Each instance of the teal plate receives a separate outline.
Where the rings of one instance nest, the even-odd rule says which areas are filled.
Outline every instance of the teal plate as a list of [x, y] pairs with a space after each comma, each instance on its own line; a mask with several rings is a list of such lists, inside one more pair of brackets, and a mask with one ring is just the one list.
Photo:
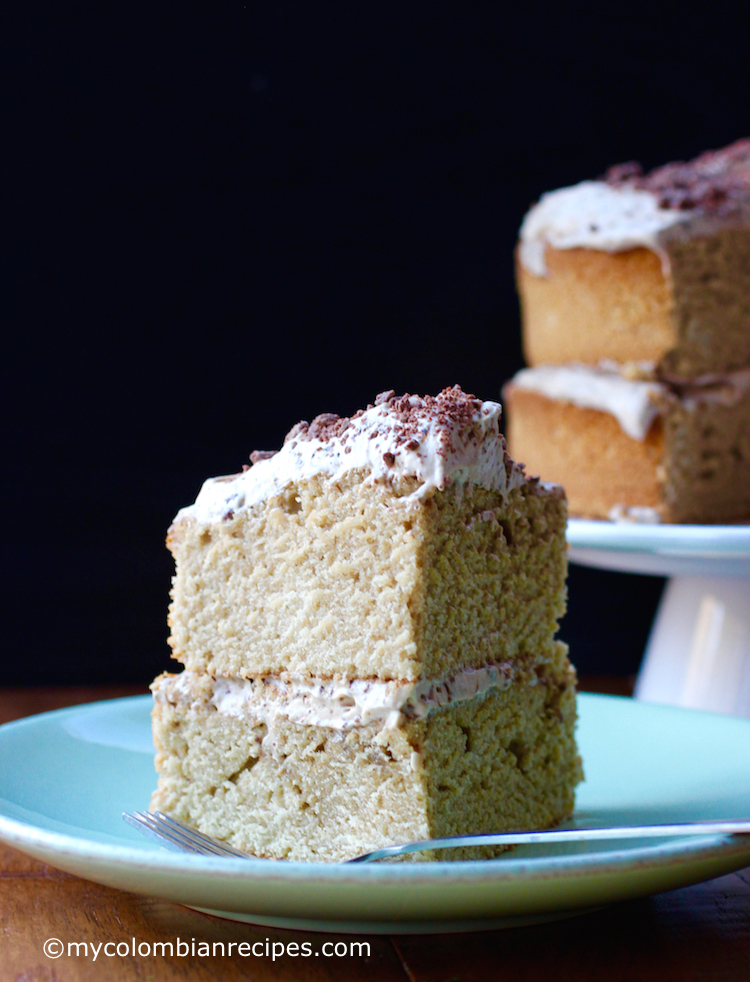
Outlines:
[[[520, 848], [492, 861], [380, 864], [357, 866], [211, 858], [168, 852], [124, 824], [120, 813], [145, 808], [155, 783], [150, 728], [150, 696], [73, 707], [0, 726], [0, 840], [58, 868], [116, 888], [157, 897], [262, 925], [329, 931], [405, 933], [486, 929], [548, 918], [698, 882], [750, 864], [750, 841], [722, 836], [602, 843]], [[580, 695], [578, 737], [587, 779], [579, 789], [573, 825], [614, 825], [750, 817], [750, 721], [603, 696]]]

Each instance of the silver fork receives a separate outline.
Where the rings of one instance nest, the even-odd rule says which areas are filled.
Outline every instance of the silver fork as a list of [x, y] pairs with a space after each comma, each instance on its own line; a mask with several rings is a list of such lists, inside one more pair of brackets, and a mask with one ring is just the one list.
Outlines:
[[[699, 822], [594, 828], [556, 829], [548, 830], [467, 835], [425, 840], [380, 848], [346, 861], [348, 863], [366, 863], [390, 857], [428, 850], [473, 846], [512, 845], [643, 838], [674, 837], [717, 834], [738, 835], [750, 833], [750, 820], [709, 820]], [[251, 859], [256, 859], [159, 811], [151, 813], [141, 812], [123, 813], [122, 817], [130, 825], [155, 840], [174, 849], [206, 855]]]

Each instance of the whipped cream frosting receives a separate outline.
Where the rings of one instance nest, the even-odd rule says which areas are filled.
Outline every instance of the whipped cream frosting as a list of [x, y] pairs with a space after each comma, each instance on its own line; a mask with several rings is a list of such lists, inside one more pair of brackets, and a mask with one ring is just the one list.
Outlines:
[[[540, 366], [520, 370], [510, 383], [519, 388], [536, 392], [549, 398], [608, 413], [615, 417], [625, 433], [635, 439], [644, 440], [657, 416], [661, 414], [669, 401], [679, 400], [688, 411], [695, 411], [699, 406], [709, 404], [734, 405], [750, 392], [750, 370], [745, 369], [723, 375], [705, 375], [688, 382], [673, 383], [626, 377], [624, 371], [634, 366], [622, 366], [612, 362], [603, 362], [598, 365], [573, 364], [556, 366]], [[645, 373], [648, 363], [639, 363], [640, 370]]]
[[633, 506], [627, 507], [619, 504], [614, 506], [610, 509], [608, 517], [610, 521], [622, 524], [661, 524], [661, 515], [657, 509], [647, 506]]
[[[375, 724], [384, 729], [398, 727], [405, 719], [422, 719], [440, 707], [473, 699], [493, 689], [508, 689], [516, 671], [510, 662], [462, 671], [446, 679], [411, 682], [368, 679], [344, 680], [266, 676], [255, 679], [221, 678], [213, 679], [213, 690], [209, 702], [220, 714], [240, 718], [248, 717], [271, 728], [276, 720], [284, 718], [298, 724], [343, 730]], [[202, 677], [184, 670], [180, 675], [162, 677], [153, 687], [155, 699], [168, 702], [194, 702]]]
[[625, 433], [637, 440], [644, 440], [660, 410], [655, 399], [667, 391], [665, 386], [659, 383], [625, 378], [617, 371], [605, 365], [593, 366], [578, 364], [556, 366], [541, 366], [521, 370], [512, 380], [512, 384], [519, 388], [533, 391], [550, 398], [609, 413], [615, 417]]
[[191, 518], [205, 524], [232, 516], [275, 495], [297, 482], [320, 474], [334, 482], [348, 472], [356, 470], [367, 472], [367, 483], [394, 481], [405, 476], [418, 478], [418, 489], [402, 501], [408, 502], [451, 484], [474, 484], [506, 493], [526, 483], [522, 469], [509, 459], [499, 425], [501, 406], [495, 402], [482, 402], [454, 387], [433, 398], [410, 395], [395, 397], [392, 392], [380, 395], [375, 404], [348, 419], [326, 414], [309, 423], [295, 425], [279, 453], [252, 455], [256, 462], [241, 474], [206, 480], [194, 505], [180, 510], [176, 520]]
[[589, 181], [543, 194], [540, 200], [526, 215], [520, 229], [519, 258], [525, 269], [538, 276], [546, 276], [545, 252], [547, 245], [560, 249], [583, 247], [610, 252], [618, 252], [639, 247], [648, 248], [660, 256], [666, 274], [669, 269], [669, 260], [665, 246], [671, 240], [714, 234], [723, 228], [750, 222], [750, 203], [741, 203], [729, 214], [663, 207], [658, 195], [649, 190], [625, 186], [612, 186], [605, 181]]

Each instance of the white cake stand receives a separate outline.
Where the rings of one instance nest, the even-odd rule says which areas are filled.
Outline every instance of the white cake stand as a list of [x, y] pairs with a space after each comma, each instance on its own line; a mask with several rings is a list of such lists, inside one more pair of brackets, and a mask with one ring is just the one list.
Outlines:
[[634, 692], [637, 699], [750, 717], [750, 525], [716, 526], [640, 525], [573, 519], [568, 524], [569, 557], [573, 563], [597, 568], [670, 577], [653, 625]]

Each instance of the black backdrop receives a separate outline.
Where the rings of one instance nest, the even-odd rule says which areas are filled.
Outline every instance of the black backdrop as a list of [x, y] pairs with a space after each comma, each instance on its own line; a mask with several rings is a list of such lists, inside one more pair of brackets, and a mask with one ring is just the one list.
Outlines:
[[[205, 476], [237, 471], [253, 448], [276, 448], [293, 422], [328, 410], [348, 415], [384, 388], [429, 393], [456, 382], [484, 398], [498, 398], [501, 382], [522, 365], [511, 251], [526, 207], [545, 190], [600, 174], [610, 163], [637, 158], [648, 166], [686, 157], [749, 134], [748, 8], [717, 4], [544, 4], [320, 3], [309, 0], [250, 0], [206, 4], [100, 5], [17, 4], [2, 32], [7, 259], [4, 291], [6, 424], [3, 590], [5, 605], [3, 683], [145, 682], [167, 664], [165, 613], [171, 565], [162, 537], [176, 508], [192, 501]], [[662, 584], [658, 579], [573, 569], [563, 634], [583, 672], [635, 672]]]

